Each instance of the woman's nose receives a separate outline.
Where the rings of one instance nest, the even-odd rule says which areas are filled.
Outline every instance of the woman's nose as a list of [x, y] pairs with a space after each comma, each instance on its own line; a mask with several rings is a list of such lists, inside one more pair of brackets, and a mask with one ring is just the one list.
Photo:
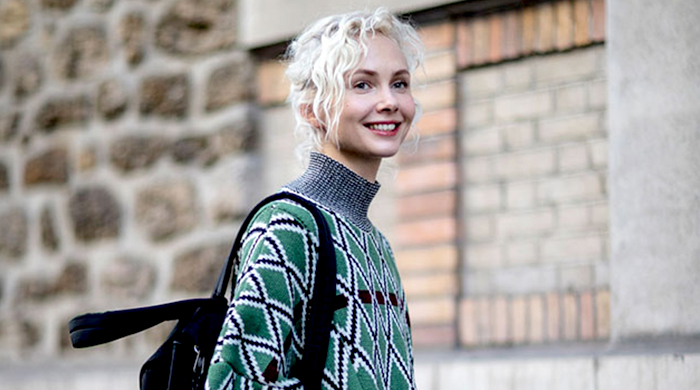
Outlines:
[[386, 111], [393, 112], [398, 109], [398, 105], [396, 97], [391, 89], [386, 89], [382, 91], [380, 99], [377, 105], [377, 111]]

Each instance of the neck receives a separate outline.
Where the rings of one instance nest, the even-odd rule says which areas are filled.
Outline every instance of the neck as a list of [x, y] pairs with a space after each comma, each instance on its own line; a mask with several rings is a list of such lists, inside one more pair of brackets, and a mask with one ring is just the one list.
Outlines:
[[360, 156], [352, 153], [342, 152], [332, 145], [327, 144], [322, 147], [321, 153], [341, 163], [354, 172], [370, 182], [375, 182], [376, 178], [381, 162], [381, 158], [373, 158], [369, 159], [365, 156]]

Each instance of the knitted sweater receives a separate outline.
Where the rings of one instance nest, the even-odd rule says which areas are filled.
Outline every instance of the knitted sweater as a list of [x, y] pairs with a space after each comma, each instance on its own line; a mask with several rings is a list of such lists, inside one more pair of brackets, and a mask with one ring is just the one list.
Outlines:
[[[322, 154], [312, 153], [308, 171], [283, 189], [297, 193], [315, 202], [328, 222], [335, 247], [337, 267], [335, 309], [322, 385], [326, 389], [415, 389], [412, 348], [407, 306], [392, 252], [386, 239], [367, 218], [367, 210], [379, 187], [379, 183], [370, 183], [341, 164]], [[314, 273], [318, 250], [318, 229], [311, 214], [301, 206], [291, 201], [282, 200], [271, 203], [259, 211], [249, 226], [243, 242], [234, 297], [227, 314], [207, 378], [207, 388], [212, 390], [233, 389], [292, 389], [303, 388], [293, 368], [301, 358], [304, 350], [305, 316], [313, 287]]]

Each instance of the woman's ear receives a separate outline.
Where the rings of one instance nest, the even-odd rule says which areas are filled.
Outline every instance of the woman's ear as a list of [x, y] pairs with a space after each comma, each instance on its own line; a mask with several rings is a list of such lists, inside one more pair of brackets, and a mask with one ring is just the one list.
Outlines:
[[314, 114], [312, 105], [308, 104], [302, 104], [299, 109], [302, 116], [313, 128], [317, 129], [321, 129], [320, 122], [315, 114]]

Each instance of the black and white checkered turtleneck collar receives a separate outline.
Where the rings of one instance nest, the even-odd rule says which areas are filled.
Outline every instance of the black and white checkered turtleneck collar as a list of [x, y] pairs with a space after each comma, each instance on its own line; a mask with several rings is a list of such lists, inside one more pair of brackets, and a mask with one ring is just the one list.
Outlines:
[[295, 180], [283, 187], [283, 190], [289, 190], [311, 199], [343, 216], [363, 230], [368, 231], [372, 229], [372, 224], [367, 215], [370, 204], [381, 186], [378, 182], [370, 182], [337, 161], [321, 153], [311, 152], [309, 165], [305, 173]]

